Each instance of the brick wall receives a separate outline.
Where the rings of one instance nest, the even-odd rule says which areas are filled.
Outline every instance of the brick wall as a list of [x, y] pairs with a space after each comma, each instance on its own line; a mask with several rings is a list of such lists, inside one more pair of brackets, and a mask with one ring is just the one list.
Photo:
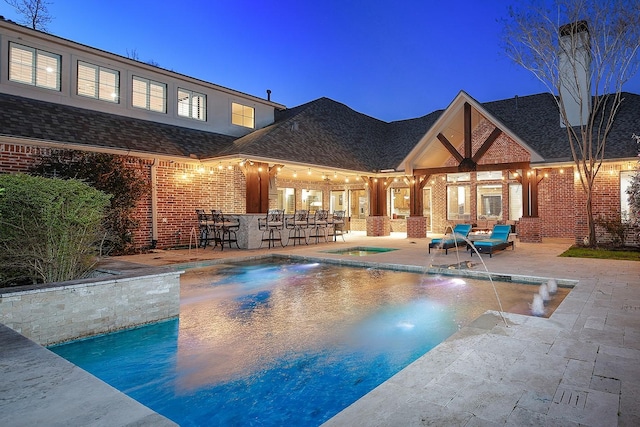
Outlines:
[[391, 231], [390, 226], [390, 218], [387, 216], [370, 216], [366, 218], [366, 236], [389, 236]]
[[540, 232], [542, 237], [549, 237], [570, 238], [574, 237], [575, 227], [576, 211], [574, 207], [575, 203], [575, 191], [573, 183], [573, 168], [565, 168], [563, 169], [551, 169], [546, 177], [539, 183], [538, 188], [539, 203], [538, 204], [539, 216], [541, 220], [541, 228]]
[[406, 219], [407, 237], [410, 238], [425, 238], [427, 235], [427, 218], [423, 217], [413, 216]]
[[[226, 213], [245, 213], [246, 183], [243, 172], [237, 167], [219, 169], [217, 165], [203, 167], [194, 163], [160, 160], [154, 166], [152, 161], [141, 159], [135, 162], [135, 167], [142, 167], [145, 178], [151, 181], [151, 168], [155, 167], [157, 180], [158, 220], [158, 249], [195, 244], [194, 234], [197, 230], [196, 209], [219, 209]], [[540, 233], [542, 237], [574, 237], [579, 244], [587, 234], [584, 204], [585, 196], [579, 181], [573, 177], [573, 169], [567, 168], [562, 172], [557, 168], [549, 171], [548, 176], [539, 183], [539, 215], [541, 220]], [[52, 149], [26, 145], [0, 143], [0, 173], [24, 172], [43, 155], [48, 155]], [[594, 212], [620, 216], [619, 165], [599, 174], [595, 187]], [[432, 191], [432, 232], [441, 234], [451, 221], [447, 220], [446, 192], [447, 184], [443, 175], [433, 175], [428, 186]], [[321, 190], [323, 194], [323, 207], [329, 208], [330, 190], [363, 189], [362, 182], [347, 184], [329, 184], [300, 180], [277, 180], [277, 187], [296, 188], [296, 209], [302, 209], [301, 189]], [[522, 161], [528, 160], [528, 152], [502, 134], [487, 152], [480, 163]], [[134, 244], [140, 249], [149, 247], [152, 243], [151, 194], [139, 203], [136, 216], [140, 226], [133, 232]], [[372, 235], [390, 235], [391, 225], [389, 218], [380, 225], [369, 225], [368, 221], [351, 218], [351, 229], [366, 231]], [[484, 121], [473, 131], [474, 151], [494, 128], [488, 121]], [[471, 221], [476, 221], [476, 177], [472, 173], [471, 190]], [[503, 220], [518, 220], [508, 217], [508, 183], [505, 179], [503, 187]], [[404, 231], [406, 226], [404, 220], [393, 223], [393, 231]], [[599, 237], [603, 242], [611, 238], [600, 228]], [[270, 207], [275, 207], [276, 200], [273, 196], [270, 201]], [[454, 165], [454, 160], [450, 159], [445, 164]], [[413, 234], [413, 230], [406, 229], [408, 233]]]

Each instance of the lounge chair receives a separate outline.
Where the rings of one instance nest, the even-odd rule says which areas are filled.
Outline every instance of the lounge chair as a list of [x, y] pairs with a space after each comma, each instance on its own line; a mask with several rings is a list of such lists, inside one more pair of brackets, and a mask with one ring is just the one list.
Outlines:
[[[509, 240], [509, 234], [511, 230], [511, 225], [495, 225], [489, 238], [473, 242], [473, 246], [477, 249], [478, 253], [485, 254], [489, 254], [491, 259], [493, 252], [505, 249], [510, 246], [515, 250], [514, 242]], [[474, 252], [472, 249], [471, 253], [472, 257]]]
[[462, 246], [466, 247], [466, 243], [465, 239], [468, 235], [472, 227], [472, 224], [457, 224], [454, 228], [451, 235], [446, 235], [445, 237], [433, 239], [429, 244], [429, 254], [432, 248], [444, 249], [446, 254], [448, 254], [448, 249]]

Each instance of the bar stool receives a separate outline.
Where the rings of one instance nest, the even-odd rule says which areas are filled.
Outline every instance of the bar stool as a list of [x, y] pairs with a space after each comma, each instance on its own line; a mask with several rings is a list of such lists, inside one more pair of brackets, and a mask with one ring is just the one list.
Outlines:
[[285, 222], [285, 226], [289, 231], [287, 245], [290, 240], [293, 240], [293, 244], [295, 247], [296, 241], [304, 240], [308, 246], [308, 239], [306, 233], [308, 227], [309, 221], [309, 214], [307, 210], [296, 210], [294, 216], [286, 218]]
[[309, 227], [312, 231], [309, 237], [316, 239], [316, 245], [319, 241], [320, 237], [324, 238], [324, 241], [327, 242], [328, 210], [316, 210], [313, 217], [309, 219]]
[[230, 249], [231, 247], [231, 243], [235, 243], [239, 250], [239, 246], [237, 240], [237, 231], [240, 226], [239, 220], [237, 218], [230, 216], [225, 217], [222, 211], [218, 210], [212, 210], [213, 224], [215, 235], [215, 241], [214, 248], [219, 243], [222, 251], [223, 250], [225, 241]]
[[209, 242], [210, 241], [215, 239], [214, 223], [212, 214], [207, 214], [205, 210], [201, 209], [196, 209], [196, 213], [198, 218], [198, 225], [199, 229], [198, 236], [198, 246], [203, 248], [206, 247]]
[[272, 209], [274, 210], [269, 210], [265, 218], [258, 218], [258, 227], [261, 232], [262, 230], [262, 240], [260, 246], [266, 241], [268, 242], [268, 248], [275, 247], [275, 242], [280, 242], [281, 246], [284, 247], [281, 233], [284, 227], [284, 210]]
[[330, 221], [330, 225], [332, 226], [333, 234], [332, 234], [334, 242], [337, 241], [337, 235], [341, 236], [344, 242], [345, 240], [344, 235], [345, 229], [344, 231], [345, 225], [345, 210], [337, 210], [339, 211], [334, 211], [333, 215]]

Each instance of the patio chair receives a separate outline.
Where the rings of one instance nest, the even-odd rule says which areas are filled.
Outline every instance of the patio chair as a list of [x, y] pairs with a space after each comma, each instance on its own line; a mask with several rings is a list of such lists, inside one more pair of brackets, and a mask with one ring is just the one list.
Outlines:
[[262, 238], [260, 248], [266, 240], [268, 243], [268, 248], [275, 247], [275, 242], [280, 242], [281, 246], [284, 247], [282, 240], [282, 231], [284, 228], [284, 210], [273, 209], [268, 211], [266, 217], [262, 218], [258, 218], [258, 227], [261, 232], [262, 230]]
[[235, 243], [239, 250], [239, 246], [237, 240], [237, 231], [241, 225], [237, 218], [230, 216], [226, 216], [219, 210], [212, 210], [213, 226], [215, 234], [215, 240], [214, 249], [219, 243], [222, 251], [223, 250], [225, 241], [230, 249], [231, 247], [231, 243]]
[[333, 216], [329, 220], [329, 225], [332, 226], [332, 234], [334, 242], [337, 241], [337, 236], [340, 235], [345, 242], [344, 236], [345, 230], [345, 216], [346, 212], [343, 210], [334, 211]]
[[293, 239], [293, 245], [295, 246], [297, 240], [299, 244], [302, 239], [308, 246], [308, 241], [307, 237], [306, 232], [308, 225], [309, 214], [307, 210], [296, 210], [294, 215], [286, 218], [285, 221], [285, 226], [289, 231], [288, 239], [287, 243]]
[[[505, 249], [510, 246], [511, 246], [514, 251], [515, 247], [514, 242], [509, 240], [509, 235], [511, 231], [511, 225], [500, 224], [494, 226], [491, 234], [489, 238], [473, 242], [473, 247], [475, 247], [480, 254], [489, 254], [491, 259], [493, 252]], [[474, 252], [472, 247], [471, 255], [472, 257]]]
[[465, 239], [468, 235], [472, 227], [472, 224], [456, 224], [452, 231], [451, 235], [446, 235], [442, 238], [431, 239], [433, 240], [429, 243], [429, 254], [432, 248], [444, 249], [446, 254], [448, 254], [448, 249], [462, 246], [466, 247], [466, 243]]

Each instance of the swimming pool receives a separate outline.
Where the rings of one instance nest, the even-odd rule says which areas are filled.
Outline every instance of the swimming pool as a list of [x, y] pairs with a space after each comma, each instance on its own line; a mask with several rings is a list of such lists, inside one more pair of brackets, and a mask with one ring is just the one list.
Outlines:
[[[220, 265], [188, 271], [182, 278], [180, 319], [55, 347], [52, 350], [151, 408], [184, 426], [211, 425], [319, 425], [390, 377], [488, 309], [497, 309], [494, 293], [488, 282], [377, 269], [310, 263], [262, 260], [234, 265]], [[535, 286], [496, 282], [503, 306], [507, 311], [528, 313], [528, 301], [537, 290]]]

